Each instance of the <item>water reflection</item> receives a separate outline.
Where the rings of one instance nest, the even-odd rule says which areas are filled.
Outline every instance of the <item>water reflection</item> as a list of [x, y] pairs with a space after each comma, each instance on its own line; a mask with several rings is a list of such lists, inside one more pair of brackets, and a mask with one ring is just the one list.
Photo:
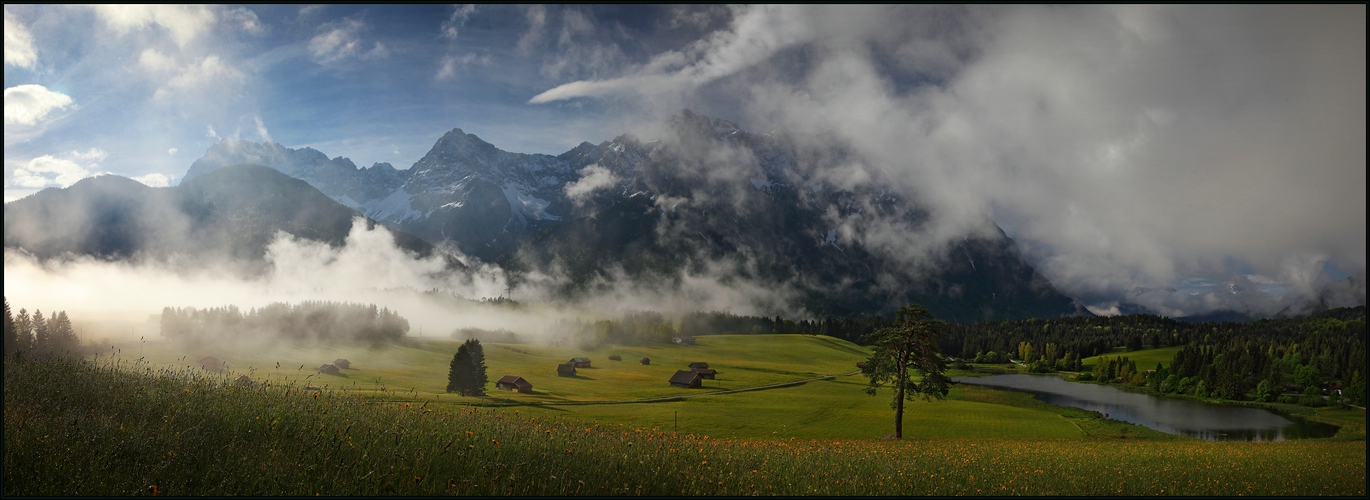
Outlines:
[[1101, 413], [1110, 418], [1140, 425], [1168, 433], [1185, 435], [1207, 440], [1280, 441], [1287, 439], [1330, 437], [1336, 433], [1337, 426], [1286, 418], [1268, 410], [1206, 403], [1128, 392], [1105, 385], [1068, 382], [1058, 377], [1045, 375], [1007, 374], [984, 377], [957, 377], [956, 382], [1029, 392], [1039, 400], [1051, 404], [1080, 408]]

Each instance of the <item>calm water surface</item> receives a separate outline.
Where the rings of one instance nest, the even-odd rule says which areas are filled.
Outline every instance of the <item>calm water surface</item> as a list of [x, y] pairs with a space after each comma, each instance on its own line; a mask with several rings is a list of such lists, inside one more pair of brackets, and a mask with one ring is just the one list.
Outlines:
[[1005, 374], [982, 377], [958, 377], [953, 380], [962, 383], [1034, 393], [1036, 399], [1051, 404], [1074, 407], [1102, 413], [1113, 419], [1141, 425], [1164, 432], [1211, 440], [1279, 441], [1288, 439], [1330, 437], [1337, 432], [1336, 426], [1288, 418], [1264, 409], [1222, 405], [1129, 392], [1105, 385], [1069, 382], [1051, 375]]

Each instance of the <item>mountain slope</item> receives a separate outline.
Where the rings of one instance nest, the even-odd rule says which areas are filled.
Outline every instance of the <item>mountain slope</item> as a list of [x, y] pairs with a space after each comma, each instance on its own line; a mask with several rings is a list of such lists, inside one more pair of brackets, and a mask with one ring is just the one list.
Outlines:
[[[273, 169], [252, 164], [215, 169], [170, 188], [152, 188], [119, 176], [102, 176], [84, 179], [65, 189], [48, 189], [4, 206], [4, 245], [8, 248], [22, 248], [42, 259], [67, 253], [113, 259], [144, 257], [163, 258], [177, 253], [199, 259], [217, 258], [260, 265], [267, 246], [278, 231], [334, 245], [342, 245], [358, 213], [339, 204], [304, 182]], [[432, 245], [402, 231], [392, 231], [398, 246], [425, 256], [433, 251]]]
[[628, 134], [597, 145], [584, 143], [558, 156], [506, 152], [458, 128], [448, 132], [411, 168], [398, 172], [383, 164], [361, 170], [344, 157], [331, 159], [312, 149], [291, 150], [277, 145], [222, 141], [192, 166], [188, 181], [231, 162], [258, 161], [301, 179], [372, 218], [436, 244], [450, 242], [469, 256], [500, 263], [516, 282], [531, 271], [561, 277], [556, 286], [563, 295], [575, 296], [610, 287], [617, 278], [675, 286], [685, 275], [710, 275], [722, 284], [745, 282], [781, 293], [812, 313], [842, 316], [886, 312], [909, 299], [926, 303], [938, 317], [966, 321], [1084, 313], [1023, 261], [1016, 246], [988, 217], [961, 242], [936, 241], [929, 231], [929, 214], [915, 201], [889, 191], [878, 177], [836, 186], [829, 172], [862, 159], [832, 137], [798, 139], [782, 133], [752, 134], [727, 121], [700, 116], [686, 110], [670, 119], [661, 138], [644, 142]]

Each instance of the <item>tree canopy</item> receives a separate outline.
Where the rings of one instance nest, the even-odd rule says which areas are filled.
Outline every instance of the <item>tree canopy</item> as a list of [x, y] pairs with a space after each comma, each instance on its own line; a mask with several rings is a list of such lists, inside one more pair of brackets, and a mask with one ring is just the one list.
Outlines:
[[[905, 401], [912, 401], [919, 397], [927, 401], [944, 399], [952, 382], [945, 374], [946, 365], [939, 351], [938, 344], [945, 322], [934, 319], [925, 307], [917, 304], [908, 304], [896, 310], [895, 326], [878, 329], [867, 336], [866, 341], [873, 349], [873, 353], [861, 370], [871, 380], [865, 391], [870, 395], [875, 396], [879, 388], [890, 385], [895, 391], [891, 406], [895, 411], [895, 437], [902, 439], [902, 420]], [[917, 380], [910, 375], [910, 370], [916, 371]]]

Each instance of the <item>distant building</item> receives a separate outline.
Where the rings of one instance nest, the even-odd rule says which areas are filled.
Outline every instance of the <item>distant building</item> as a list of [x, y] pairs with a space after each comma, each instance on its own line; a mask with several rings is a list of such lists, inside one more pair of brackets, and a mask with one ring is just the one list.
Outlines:
[[650, 365], [650, 359], [646, 357], [644, 357], [638, 362], [642, 365]]
[[867, 364], [863, 361], [858, 361], [860, 362], [856, 362], [856, 367], [859, 369], [864, 369], [865, 365]]
[[580, 368], [587, 368], [591, 367], [591, 361], [589, 358], [581, 357], [577, 357], [570, 360], [570, 363], [574, 364], [575, 367]]
[[697, 388], [702, 387], [702, 376], [698, 373], [694, 371], [678, 370], [669, 380], [670, 385], [675, 387], [690, 388]]
[[695, 345], [695, 338], [691, 336], [676, 336], [672, 338], [673, 343], [684, 345]]
[[198, 363], [202, 369], [210, 371], [217, 371], [221, 369], [222, 361], [211, 356], [199, 358]]
[[332, 364], [325, 364], [320, 366], [317, 370], [318, 372], [329, 375], [343, 376], [342, 372], [338, 368], [338, 367]]
[[337, 368], [342, 369], [350, 369], [350, 363], [347, 359], [341, 358], [337, 358], [333, 363]]
[[236, 384], [244, 386], [252, 386], [256, 384], [246, 375], [239, 375], [235, 380]]
[[690, 369], [709, 369], [709, 366], [707, 362], [693, 362], [688, 365]]
[[576, 367], [575, 363], [566, 363], [557, 365], [557, 371], [559, 376], [564, 377], [573, 377], [577, 376]]
[[715, 379], [716, 370], [707, 368], [697, 368], [692, 371], [697, 373], [705, 379]]
[[507, 390], [522, 393], [527, 393], [532, 391], [532, 385], [520, 376], [507, 375], [496, 381], [496, 388], [500, 390]]

